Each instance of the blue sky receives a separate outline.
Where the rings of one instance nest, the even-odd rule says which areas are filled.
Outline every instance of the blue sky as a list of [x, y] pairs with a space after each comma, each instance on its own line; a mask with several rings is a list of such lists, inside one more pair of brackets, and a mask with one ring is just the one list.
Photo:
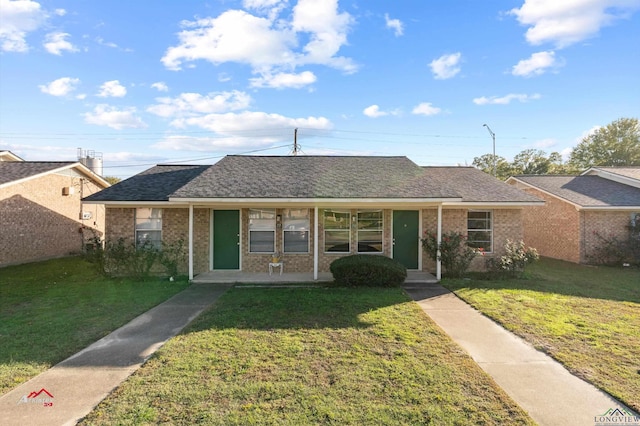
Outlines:
[[420, 165], [463, 165], [492, 150], [492, 140], [485, 123], [496, 133], [496, 154], [511, 160], [520, 151], [531, 148], [567, 153], [584, 135], [620, 117], [640, 117], [640, 0], [531, 0], [482, 2], [475, 0], [437, 1], [325, 0], [99, 1], [20, 1], [0, 0], [0, 149], [8, 149], [27, 160], [76, 160], [77, 147], [104, 153], [104, 174], [125, 178], [157, 163], [188, 162], [210, 164], [227, 154], [287, 155], [292, 151], [295, 128], [303, 155], [406, 155]]

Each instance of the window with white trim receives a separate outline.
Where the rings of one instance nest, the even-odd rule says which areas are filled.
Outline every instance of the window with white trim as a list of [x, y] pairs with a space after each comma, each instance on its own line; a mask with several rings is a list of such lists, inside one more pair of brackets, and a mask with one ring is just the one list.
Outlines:
[[349, 211], [324, 210], [323, 224], [324, 232], [324, 252], [341, 253], [350, 253], [351, 225], [351, 215]]
[[283, 233], [283, 253], [309, 253], [309, 232], [310, 228], [309, 209], [282, 209]]
[[254, 253], [275, 253], [275, 242], [276, 214], [275, 209], [249, 209], [249, 252]]
[[362, 210], [357, 212], [357, 248], [359, 253], [382, 253], [383, 249], [383, 214], [382, 210]]
[[156, 208], [137, 208], [135, 212], [135, 233], [136, 247], [139, 248], [149, 245], [157, 249], [161, 249], [162, 243], [162, 209]]
[[492, 252], [493, 235], [492, 224], [492, 211], [469, 210], [467, 220], [467, 236], [468, 234], [467, 245], [470, 247], [483, 250], [485, 252]]

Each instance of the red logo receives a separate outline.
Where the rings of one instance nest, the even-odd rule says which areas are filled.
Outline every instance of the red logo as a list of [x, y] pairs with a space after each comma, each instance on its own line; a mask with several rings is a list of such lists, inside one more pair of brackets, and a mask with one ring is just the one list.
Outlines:
[[44, 388], [43, 388], [38, 391], [33, 391], [27, 395], [23, 395], [21, 399], [18, 402], [18, 404], [25, 403], [30, 403], [43, 404], [44, 407], [53, 407], [53, 395]]

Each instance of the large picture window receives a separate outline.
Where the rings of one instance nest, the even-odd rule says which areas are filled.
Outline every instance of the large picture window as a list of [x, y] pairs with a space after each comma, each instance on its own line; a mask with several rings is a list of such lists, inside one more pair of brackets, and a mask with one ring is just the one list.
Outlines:
[[492, 252], [492, 243], [493, 239], [492, 224], [492, 211], [468, 211], [467, 226], [468, 238], [467, 245], [473, 248], [481, 249], [485, 252]]
[[283, 253], [309, 253], [309, 232], [310, 226], [309, 213], [309, 209], [284, 209], [282, 214], [283, 228]]
[[323, 226], [324, 228], [324, 252], [343, 253], [350, 253], [350, 228], [351, 216], [349, 211], [324, 210]]
[[135, 214], [135, 231], [136, 247], [139, 248], [149, 245], [158, 249], [161, 249], [162, 239], [162, 209], [154, 208], [137, 208]]
[[365, 210], [357, 212], [357, 230], [358, 252], [363, 253], [381, 253], [383, 250], [383, 214], [382, 210]]
[[275, 240], [276, 218], [275, 209], [249, 209], [249, 251], [252, 253], [271, 253], [275, 252]]

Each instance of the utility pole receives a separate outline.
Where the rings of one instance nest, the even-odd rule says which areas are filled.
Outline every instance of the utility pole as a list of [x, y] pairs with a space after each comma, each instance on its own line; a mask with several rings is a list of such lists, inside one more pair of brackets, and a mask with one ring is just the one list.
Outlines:
[[495, 134], [490, 128], [487, 124], [483, 124], [483, 127], [486, 127], [493, 140], [493, 173], [494, 177], [497, 177], [496, 162], [495, 143]]
[[297, 133], [298, 129], [296, 127], [294, 130], [294, 140], [293, 155], [296, 156], [297, 156], [299, 149], [297, 142]]

